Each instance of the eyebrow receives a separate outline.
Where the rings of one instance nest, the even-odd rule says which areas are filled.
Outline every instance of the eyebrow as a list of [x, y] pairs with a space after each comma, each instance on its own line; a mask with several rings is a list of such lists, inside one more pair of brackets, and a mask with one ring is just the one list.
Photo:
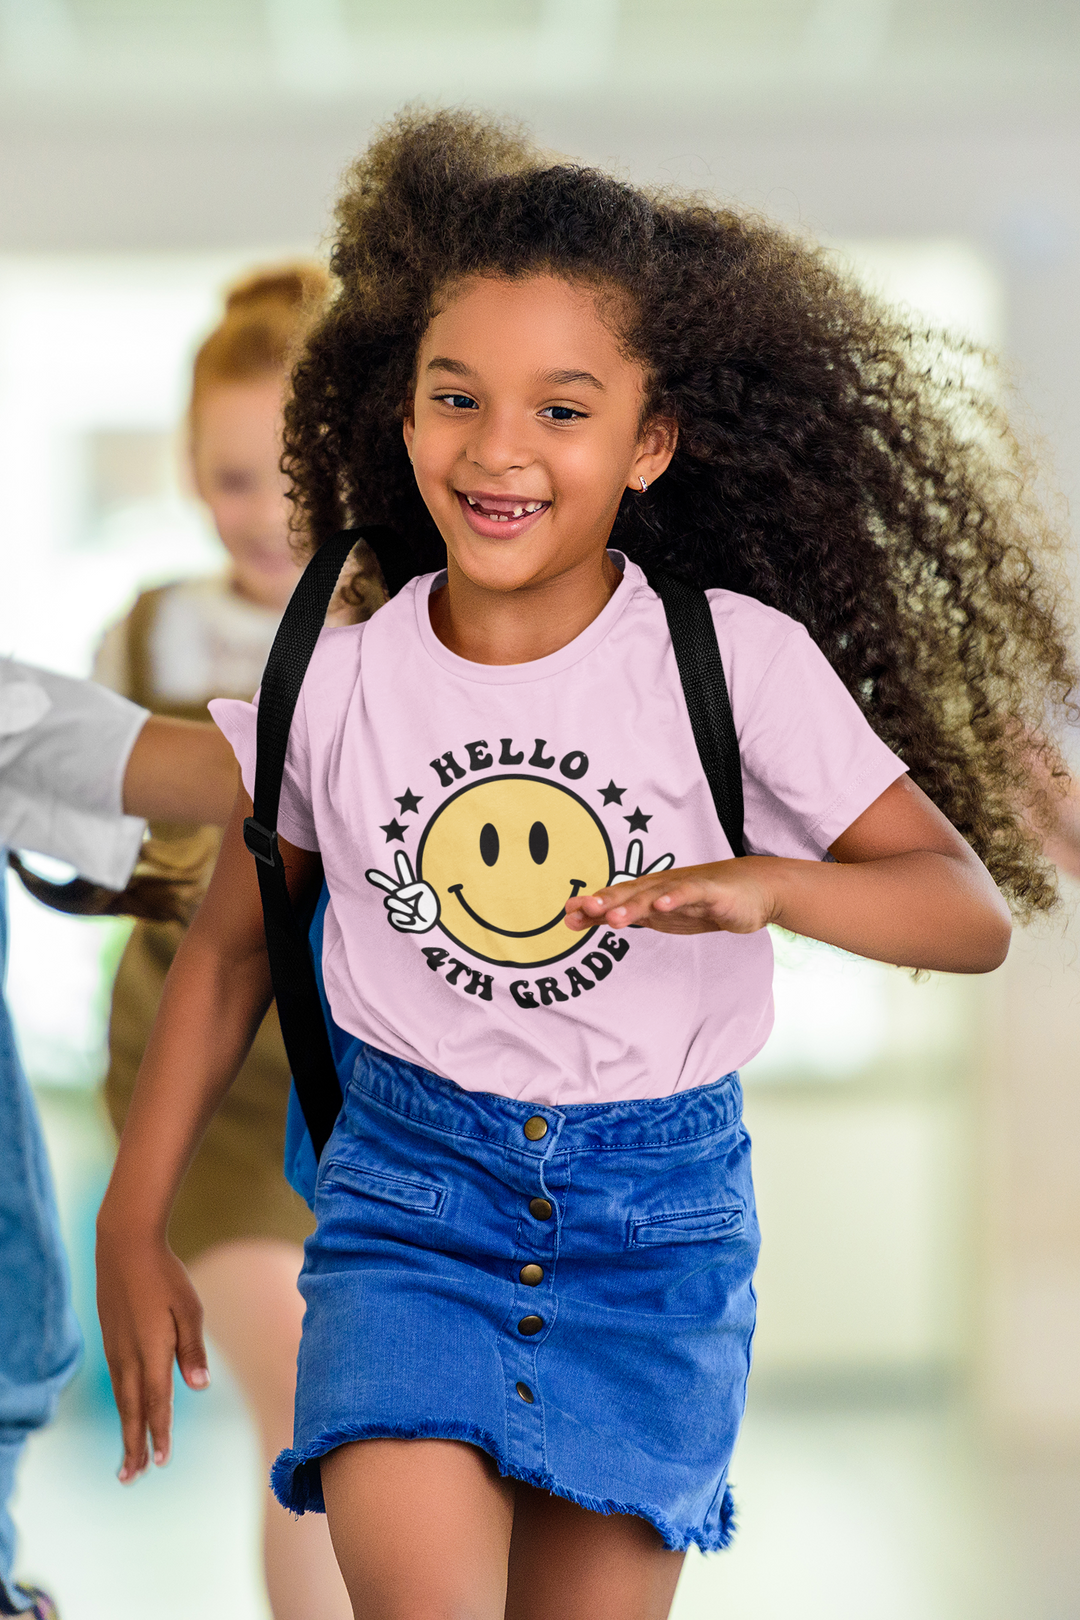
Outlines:
[[[601, 392], [605, 391], [603, 383], [591, 373], [583, 370], [563, 369], [542, 374], [539, 380], [552, 386], [566, 386], [581, 384], [595, 389]], [[426, 368], [427, 372], [442, 371], [464, 378], [472, 377], [475, 373], [463, 362], [444, 356], [436, 356], [429, 361]]]
[[603, 392], [605, 386], [592, 374], [583, 370], [558, 370], [544, 374], [541, 380], [554, 385], [566, 385], [583, 384]]

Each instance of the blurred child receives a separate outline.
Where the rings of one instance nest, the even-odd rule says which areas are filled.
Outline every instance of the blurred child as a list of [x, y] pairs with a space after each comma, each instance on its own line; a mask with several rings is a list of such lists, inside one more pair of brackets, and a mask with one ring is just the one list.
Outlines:
[[[229, 290], [222, 318], [195, 356], [189, 419], [191, 474], [229, 558], [221, 575], [182, 581], [141, 594], [128, 616], [107, 633], [95, 662], [95, 677], [157, 714], [205, 718], [208, 698], [223, 694], [249, 698], [256, 689], [278, 621], [298, 576], [280, 461], [282, 396], [290, 353], [326, 295], [328, 278], [319, 265], [303, 262], [254, 273]], [[302, 1307], [296, 1285], [304, 1239], [313, 1227], [309, 1211], [285, 1181], [282, 1168], [289, 1069], [273, 1009], [257, 1032], [228, 1104], [215, 1118], [191, 1164], [169, 1226], [174, 1251], [189, 1265], [205, 1309], [208, 1329], [237, 1376], [257, 1422], [268, 1462], [289, 1434]], [[120, 1131], [169, 967], [184, 933], [181, 922], [138, 923], [122, 958], [113, 994], [106, 1098], [116, 1129]], [[331, 1619], [348, 1610], [324, 1527], [294, 1522], [266, 1493], [265, 1555], [267, 1583], [275, 1620]], [[208, 829], [155, 825], [155, 837], [190, 862], [201, 859], [208, 875], [218, 843]]]
[[50, 1174], [35, 1105], [20, 1062], [2, 989], [7, 950], [5, 869], [7, 848], [25, 849], [64, 860], [83, 873], [80, 901], [87, 886], [112, 900], [129, 882], [142, 847], [146, 816], [161, 815], [223, 823], [235, 796], [237, 772], [231, 753], [214, 727], [148, 717], [146, 711], [95, 686], [5, 660], [0, 662], [0, 1615], [26, 1614], [45, 1620], [56, 1613], [47, 1593], [14, 1582], [15, 1531], [8, 1510], [17, 1464], [29, 1434], [52, 1419], [58, 1394], [77, 1366], [81, 1342], [71, 1305]]

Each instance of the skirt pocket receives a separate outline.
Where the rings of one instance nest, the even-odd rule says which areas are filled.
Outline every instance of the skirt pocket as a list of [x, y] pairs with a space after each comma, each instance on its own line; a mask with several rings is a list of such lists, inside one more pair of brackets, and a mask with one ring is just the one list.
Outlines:
[[441, 1215], [448, 1191], [444, 1186], [391, 1175], [384, 1171], [342, 1160], [334, 1160], [327, 1164], [319, 1177], [319, 1193], [325, 1193], [331, 1186], [407, 1210], [436, 1216]]
[[630, 1231], [630, 1247], [669, 1245], [723, 1239], [741, 1234], [745, 1224], [745, 1210], [740, 1204], [716, 1208], [684, 1210], [658, 1214], [632, 1221]]

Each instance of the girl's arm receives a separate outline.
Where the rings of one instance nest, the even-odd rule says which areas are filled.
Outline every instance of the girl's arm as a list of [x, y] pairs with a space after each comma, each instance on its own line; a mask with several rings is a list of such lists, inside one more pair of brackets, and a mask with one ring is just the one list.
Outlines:
[[231, 746], [213, 723], [151, 715], [142, 728], [129, 755], [123, 778], [123, 808], [126, 814], [145, 819], [225, 825], [236, 800], [238, 769]]
[[1054, 820], [1050, 830], [1042, 834], [1043, 853], [1061, 869], [1075, 879], [1080, 879], [1080, 784], [1073, 778], [1065, 795], [1053, 801]]
[[[148, 1465], [147, 1430], [157, 1464], [167, 1460], [170, 1443], [173, 1359], [190, 1387], [200, 1388], [208, 1382], [199, 1303], [185, 1271], [167, 1245], [166, 1230], [175, 1194], [205, 1129], [238, 1070], [273, 996], [254, 861], [243, 844], [242, 827], [252, 803], [241, 789], [224, 834], [220, 855], [206, 896], [170, 968], [157, 1019], [145, 1053], [111, 1180], [98, 1217], [98, 1301], [103, 1337], [123, 1432], [122, 1483], [134, 1479]], [[313, 896], [322, 877], [319, 856], [280, 841], [293, 902], [302, 907]]]
[[568, 924], [577, 929], [595, 926], [599, 919], [616, 928], [635, 924], [678, 933], [718, 930], [753, 932], [770, 923], [864, 956], [904, 966], [956, 972], [986, 972], [1001, 964], [1007, 954], [1011, 930], [1009, 911], [987, 871], [964, 840], [921, 790], [905, 777], [892, 784], [830, 847], [833, 863], [757, 855], [644, 876], [567, 902]]

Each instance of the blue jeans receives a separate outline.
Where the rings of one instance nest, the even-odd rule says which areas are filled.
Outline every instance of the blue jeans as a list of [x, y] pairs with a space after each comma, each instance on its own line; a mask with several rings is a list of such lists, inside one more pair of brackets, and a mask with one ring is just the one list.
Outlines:
[[27, 1599], [11, 1579], [16, 1534], [8, 1509], [17, 1463], [29, 1433], [51, 1420], [60, 1391], [72, 1375], [81, 1355], [81, 1336], [71, 1305], [66, 1261], [60, 1237], [54, 1195], [39, 1119], [15, 1044], [14, 1034], [2, 989], [7, 952], [6, 851], [0, 850], [0, 1069], [0, 1614], [20, 1613], [27, 1607]]

